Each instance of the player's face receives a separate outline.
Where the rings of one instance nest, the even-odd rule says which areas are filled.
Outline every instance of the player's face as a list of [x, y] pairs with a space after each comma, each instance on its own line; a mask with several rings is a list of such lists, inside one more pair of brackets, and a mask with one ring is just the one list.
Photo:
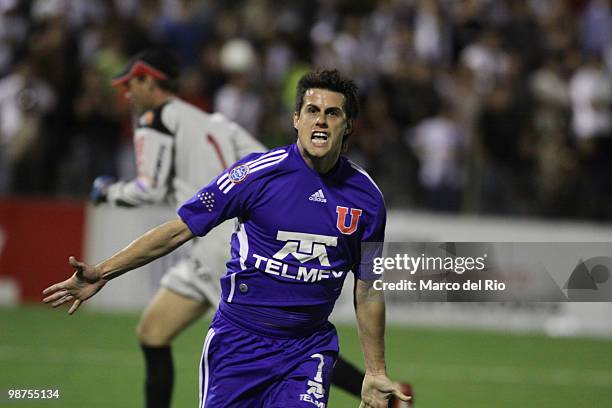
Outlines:
[[136, 114], [141, 114], [151, 108], [151, 86], [149, 77], [141, 78], [134, 77], [130, 79], [127, 85], [128, 91], [126, 95]]
[[308, 164], [316, 170], [322, 173], [329, 171], [335, 164], [339, 157], [342, 149], [342, 142], [345, 134], [350, 131], [350, 123], [344, 109], [345, 98], [343, 94], [328, 90], [315, 88], [307, 90], [303, 98], [303, 105], [300, 111], [295, 113], [293, 118], [294, 126], [298, 133], [298, 147], [302, 155]]

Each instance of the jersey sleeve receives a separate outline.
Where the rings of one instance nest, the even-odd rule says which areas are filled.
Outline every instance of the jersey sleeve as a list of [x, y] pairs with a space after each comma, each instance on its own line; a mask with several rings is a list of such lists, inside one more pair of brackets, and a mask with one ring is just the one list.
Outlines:
[[251, 154], [235, 164], [213, 180], [210, 184], [198, 191], [199, 192], [180, 206], [177, 212], [182, 221], [186, 224], [194, 235], [203, 236], [216, 226], [226, 220], [238, 217], [248, 217], [249, 209], [253, 205], [258, 189], [258, 179], [251, 174], [247, 162], [260, 154]]
[[373, 272], [373, 267], [374, 259], [382, 256], [383, 251], [386, 223], [386, 208], [382, 200], [377, 210], [373, 215], [364, 232], [362, 239], [360, 254], [360, 260], [354, 272], [357, 279], [368, 281], [379, 279], [380, 275]]
[[137, 206], [156, 203], [164, 201], [168, 192], [169, 180], [173, 165], [173, 157], [174, 135], [161, 123], [160, 112], [149, 111], [143, 115], [139, 122], [145, 121], [144, 125], [140, 125], [135, 131], [134, 139], [136, 158], [137, 176], [134, 180], [117, 182], [109, 187], [107, 197], [108, 201], [118, 206]]

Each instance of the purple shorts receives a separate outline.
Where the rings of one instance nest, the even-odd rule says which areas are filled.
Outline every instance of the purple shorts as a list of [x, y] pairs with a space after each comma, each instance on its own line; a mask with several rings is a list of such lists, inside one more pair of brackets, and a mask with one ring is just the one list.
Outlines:
[[200, 408], [326, 408], [328, 399], [332, 370], [338, 355], [338, 340], [335, 328], [331, 323], [325, 327], [305, 337], [293, 338], [277, 338], [261, 335], [247, 330], [228, 320], [219, 310], [212, 321], [204, 343], [200, 367]]

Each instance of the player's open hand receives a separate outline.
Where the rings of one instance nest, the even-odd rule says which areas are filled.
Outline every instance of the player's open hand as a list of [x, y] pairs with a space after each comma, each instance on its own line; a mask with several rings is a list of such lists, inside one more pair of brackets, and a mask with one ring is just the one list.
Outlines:
[[64, 281], [53, 285], [45, 289], [42, 293], [48, 296], [43, 299], [43, 303], [50, 303], [54, 308], [74, 300], [68, 312], [69, 314], [73, 314], [77, 310], [81, 303], [93, 296], [105, 285], [107, 281], [101, 278], [100, 274], [95, 267], [84, 262], [77, 261], [72, 255], [69, 259], [70, 265], [75, 268], [75, 272], [71, 277]]
[[404, 401], [409, 401], [411, 397], [402, 393], [399, 388], [399, 385], [390, 380], [387, 376], [382, 374], [376, 375], [366, 374], [362, 386], [362, 394], [360, 408], [387, 408], [391, 396], [394, 396], [398, 399]]

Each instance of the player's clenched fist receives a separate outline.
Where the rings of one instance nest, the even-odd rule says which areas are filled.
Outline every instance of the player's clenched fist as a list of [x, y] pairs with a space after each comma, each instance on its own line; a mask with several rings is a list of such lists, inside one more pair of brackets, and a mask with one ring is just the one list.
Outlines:
[[50, 303], [53, 308], [57, 307], [73, 300], [75, 300], [67, 313], [72, 314], [77, 310], [81, 303], [94, 295], [105, 285], [107, 281], [101, 278], [100, 274], [95, 267], [84, 262], [77, 261], [72, 255], [69, 259], [70, 265], [75, 268], [75, 273], [65, 281], [57, 283], [45, 289], [42, 294], [49, 295], [43, 299], [43, 303]]
[[366, 373], [362, 387], [362, 396], [360, 408], [386, 408], [389, 403], [389, 397], [394, 396], [398, 399], [404, 401], [409, 401], [411, 397], [402, 393], [400, 390], [398, 384], [393, 383], [386, 375], [371, 375]]

